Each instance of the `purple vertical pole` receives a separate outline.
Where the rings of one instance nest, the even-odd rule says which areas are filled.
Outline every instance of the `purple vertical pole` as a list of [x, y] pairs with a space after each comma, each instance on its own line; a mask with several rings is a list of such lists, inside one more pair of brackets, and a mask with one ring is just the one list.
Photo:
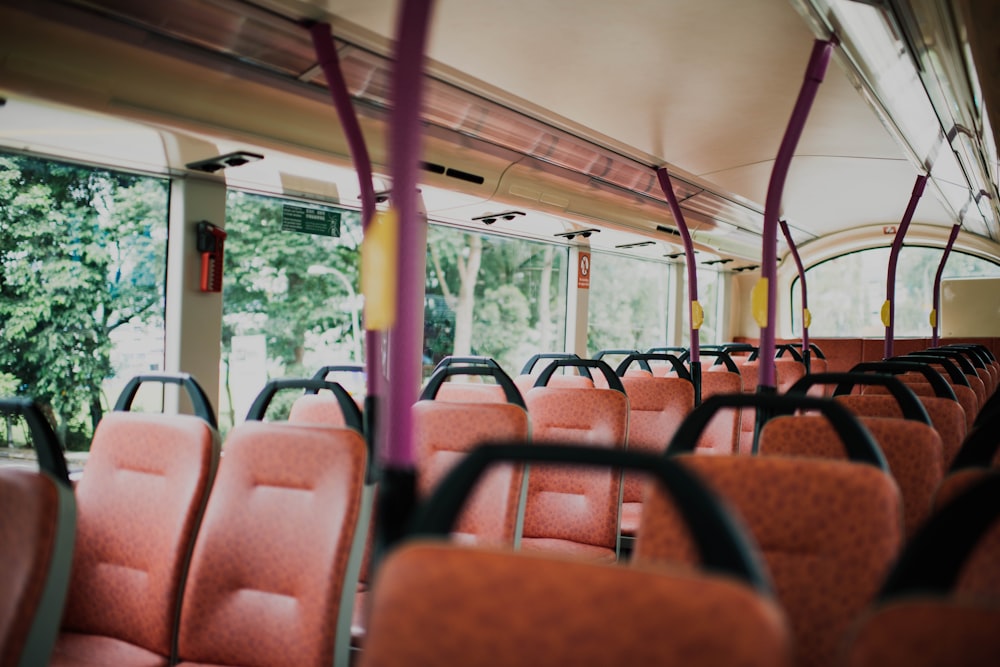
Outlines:
[[905, 236], [919, 200], [923, 193], [927, 179], [927, 175], [919, 175], [916, 180], [908, 205], [896, 233], [890, 253], [887, 280], [886, 302], [883, 308], [883, 322], [885, 326], [884, 358], [888, 359], [893, 356], [894, 344], [894, 299], [897, 261]]
[[806, 277], [804, 268], [798, 251], [785, 220], [779, 220], [779, 225], [788, 245], [794, 261], [796, 265], [800, 280], [801, 287], [802, 333], [802, 356], [806, 363], [807, 372], [809, 369], [809, 355], [810, 351], [809, 344], [808, 324], [807, 319], [809, 318], [808, 309]]
[[694, 313], [690, 310], [698, 300], [698, 291], [696, 265], [693, 244], [688, 228], [668, 174], [666, 167], [661, 167], [656, 170], [657, 177], [662, 190], [666, 197], [683, 242], [688, 280], [690, 335], [689, 363], [695, 388], [695, 405], [701, 404], [701, 375], [699, 331], [694, 318]]
[[784, 185], [792, 158], [820, 84], [823, 80], [834, 46], [832, 41], [816, 40], [814, 45], [803, 83], [790, 120], [777, 155], [770, 180], [765, 205], [761, 267], [762, 280], [767, 280], [767, 324], [761, 324], [759, 350], [759, 388], [766, 391], [776, 389], [774, 360], [775, 348], [776, 288], [777, 229]]
[[[358, 175], [362, 208], [362, 230], [367, 230], [374, 216], [376, 206], [371, 163], [365, 140], [355, 113], [342, 71], [329, 24], [319, 21], [308, 26], [319, 64], [323, 71], [334, 105], [347, 140], [353, 163]], [[375, 405], [374, 398], [382, 393], [382, 334], [374, 330], [366, 330], [365, 337], [366, 348], [365, 359], [367, 385], [366, 414], [370, 417]]]
[[953, 226], [949, 239], [945, 248], [936, 273], [933, 289], [932, 339], [932, 347], [937, 347], [939, 343], [940, 298], [940, 288], [943, 275], [943, 271], [954, 244], [961, 229], [961, 224], [957, 224]]
[[385, 439], [383, 454], [385, 462], [391, 466], [412, 469], [415, 461], [412, 443], [411, 409], [417, 398], [421, 377], [423, 303], [425, 282], [426, 222], [418, 208], [418, 174], [421, 149], [421, 112], [424, 54], [433, 0], [404, 0], [396, 28], [396, 50], [392, 92], [390, 151], [392, 184], [392, 207], [398, 215], [399, 243], [399, 263], [397, 275], [397, 316], [390, 333], [388, 360], [391, 380], [387, 395]]
[[375, 562], [404, 535], [416, 503], [416, 479], [412, 408], [417, 399], [421, 375], [426, 249], [426, 219], [419, 208], [418, 175], [421, 147], [421, 110], [424, 56], [433, 0], [403, 0], [396, 27], [396, 49], [391, 93], [392, 103], [389, 150], [392, 182], [391, 207], [397, 216], [398, 246], [395, 319], [390, 329], [388, 344], [388, 383], [384, 408], [379, 409], [376, 449], [383, 463], [379, 491], [375, 547]]

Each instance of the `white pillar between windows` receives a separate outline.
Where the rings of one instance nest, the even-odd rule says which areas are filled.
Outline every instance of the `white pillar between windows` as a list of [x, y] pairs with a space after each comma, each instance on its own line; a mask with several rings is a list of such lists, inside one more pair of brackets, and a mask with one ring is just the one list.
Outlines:
[[[185, 372], [191, 374], [203, 388], [217, 411], [220, 386], [221, 332], [222, 326], [222, 293], [203, 293], [200, 288], [201, 257], [197, 249], [197, 222], [206, 220], [219, 227], [224, 227], [226, 203], [226, 183], [220, 177], [190, 177], [172, 179], [171, 187], [167, 260], [165, 370], [169, 372]], [[164, 411], [169, 412], [191, 412], [191, 405], [185, 398], [181, 403], [178, 391], [168, 388], [164, 395]]]
[[591, 258], [589, 247], [583, 247], [571, 246], [569, 250], [569, 258], [567, 274], [567, 302], [565, 352], [575, 353], [582, 358], [588, 358], [587, 346], [588, 334], [589, 300], [590, 288], [580, 288], [580, 271], [581, 253], [586, 253], [588, 259], [587, 276], [589, 280]]
[[667, 324], [668, 338], [668, 345], [690, 347], [690, 332], [685, 319], [685, 313], [689, 306], [688, 295], [686, 287], [686, 266], [682, 263], [670, 263], [668, 267], [670, 274], [668, 293], [668, 304], [672, 305], [668, 310], [668, 320]]

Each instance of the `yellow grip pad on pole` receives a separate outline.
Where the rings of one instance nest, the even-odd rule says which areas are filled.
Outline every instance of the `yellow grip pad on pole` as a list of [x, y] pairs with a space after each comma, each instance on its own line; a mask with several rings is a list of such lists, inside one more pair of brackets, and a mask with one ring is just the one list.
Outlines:
[[881, 309], [881, 320], [884, 326], [888, 328], [891, 324], [891, 300], [886, 300], [883, 305]]
[[691, 328], [694, 330], [699, 330], [704, 322], [704, 311], [699, 301], [696, 300], [691, 302]]
[[367, 230], [361, 248], [361, 286], [364, 297], [364, 325], [367, 330], [387, 330], [394, 325], [396, 313], [396, 294], [398, 255], [398, 216], [393, 209], [377, 214]]
[[751, 304], [752, 314], [758, 325], [762, 328], [768, 327], [768, 278], [761, 278], [753, 288], [751, 294]]

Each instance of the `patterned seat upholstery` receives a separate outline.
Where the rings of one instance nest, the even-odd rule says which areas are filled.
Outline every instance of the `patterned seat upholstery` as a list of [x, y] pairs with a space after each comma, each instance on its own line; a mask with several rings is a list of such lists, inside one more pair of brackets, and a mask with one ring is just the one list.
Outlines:
[[181, 615], [178, 648], [181, 665], [329, 666], [336, 656], [345, 665], [349, 647], [349, 626], [355, 589], [348, 572], [359, 565], [353, 559], [352, 545], [360, 514], [367, 456], [365, 442], [357, 430], [318, 426], [247, 421], [233, 429], [226, 440], [225, 453], [194, 549]]
[[[438, 482], [464, 454], [483, 443], [506, 441], [526, 441], [529, 437], [529, 417], [523, 408], [509, 403], [457, 403], [438, 400], [422, 400], [413, 406], [414, 440], [417, 457], [418, 495], [428, 496]], [[482, 480], [476, 494], [470, 499], [456, 527], [456, 533], [466, 540], [487, 544], [513, 545], [523, 472], [521, 466], [498, 466]]]
[[[911, 536], [929, 515], [934, 496], [943, 476], [941, 439], [931, 426], [912, 420], [872, 417], [864, 417], [860, 420], [876, 440], [901, 491], [903, 503], [905, 535]], [[816, 416], [785, 416], [770, 420], [762, 431], [760, 452], [765, 455], [804, 456], [847, 459], [847, 455], [839, 437], [825, 418]]]
[[[628, 443], [629, 449], [660, 454], [664, 452], [678, 426], [694, 407], [694, 387], [690, 381], [678, 378], [656, 377], [645, 373], [641, 375], [627, 375], [621, 378], [629, 401], [629, 420]], [[634, 535], [640, 522], [643, 487], [641, 477], [633, 473], [626, 473], [622, 507], [621, 530], [622, 535]]]
[[166, 665], [173, 655], [181, 593], [193, 542], [218, 463], [219, 443], [217, 432], [196, 416], [116, 412], [105, 415], [96, 429], [87, 463], [75, 490], [78, 510], [78, 529], [69, 594], [52, 664], [61, 667], [92, 664], [139, 665]]
[[[590, 560], [609, 562], [616, 560], [622, 474], [609, 470], [583, 470], [552, 465], [540, 465], [531, 467], [521, 546], [525, 550], [559, 551]], [[545, 386], [532, 389], [524, 396], [532, 424], [532, 441], [546, 443], [576, 442], [601, 447], [624, 448], [628, 438], [629, 403], [624, 393], [610, 389], [583, 390]]]
[[920, 532], [911, 540], [888, 578], [877, 603], [858, 623], [847, 642], [845, 664], [849, 667], [929, 667], [937, 665], [959, 665], [977, 667], [1000, 664], [1000, 578], [996, 564], [1000, 549], [1000, 475], [994, 472], [982, 476], [943, 503]]
[[[901, 505], [898, 488], [889, 476], [874, 466], [845, 461], [763, 456], [751, 457], [722, 457], [684, 454], [677, 457], [736, 511], [761, 551], [773, 579], [777, 596], [791, 623], [798, 665], [814, 667], [833, 665], [838, 646], [849, 624], [873, 599], [900, 546], [902, 538]], [[642, 523], [633, 555], [633, 564], [644, 566], [663, 563], [696, 563], [696, 551], [670, 497], [656, 488], [646, 498]]]
[[[703, 453], [720, 454], [733, 454], [736, 450], [739, 438], [742, 410], [738, 408], [727, 408], [716, 415], [699, 438], [698, 451]], [[744, 384], [741, 375], [721, 370], [717, 371], [713, 369], [702, 374], [702, 400], [718, 395], [740, 393]]]
[[[959, 404], [951, 399], [918, 395], [919, 400], [926, 410], [933, 426], [941, 439], [944, 471], [949, 468], [956, 455], [967, 432], [967, 426], [964, 412]], [[860, 416], [901, 418], [903, 414], [898, 402], [890, 396], [868, 395], [844, 395], [837, 398], [855, 414]]]
[[289, 422], [304, 424], [308, 423], [323, 424], [329, 426], [340, 427], [345, 426], [346, 423], [341, 405], [336, 397], [326, 393], [308, 394], [298, 397], [292, 405], [288, 418]]
[[486, 667], [593, 665], [732, 665], [780, 667], [791, 665], [786, 622], [773, 601], [732, 579], [670, 572], [661, 568], [645, 569], [593, 564], [532, 554], [488, 551], [435, 544], [415, 543], [402, 547], [385, 562], [375, 589], [370, 641], [360, 660], [361, 667], [455, 665]]
[[72, 491], [47, 474], [15, 468], [1, 468], [0, 474], [0, 529], [0, 592], [0, 665], [17, 667], [48, 664], [58, 631], [68, 586], [76, 525], [75, 504]]

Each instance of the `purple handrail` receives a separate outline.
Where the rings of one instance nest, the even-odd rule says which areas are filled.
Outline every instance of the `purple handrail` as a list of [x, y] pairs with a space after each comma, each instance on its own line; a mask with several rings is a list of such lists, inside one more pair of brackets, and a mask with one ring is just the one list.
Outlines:
[[390, 162], [392, 181], [391, 205], [398, 217], [397, 313], [389, 338], [388, 361], [390, 376], [386, 405], [380, 412], [384, 424], [378, 431], [385, 435], [379, 449], [387, 466], [403, 470], [414, 470], [415, 464], [412, 431], [412, 406], [417, 400], [421, 376], [427, 223], [418, 208], [418, 176], [422, 142], [421, 113], [424, 55], [433, 0], [404, 0], [396, 28], [396, 51], [392, 85], [393, 108], [391, 113]]
[[802, 332], [802, 355], [807, 364], [810, 352], [808, 327], [810, 315], [808, 309], [806, 277], [804, 267], [799, 254], [795, 243], [791, 235], [786, 220], [779, 220], [779, 225], [788, 245], [794, 261], [796, 265], [800, 280], [801, 288]]
[[819, 87], [822, 82], [833, 51], [834, 41], [816, 40], [814, 45], [801, 89], [775, 161], [770, 180], [765, 205], [763, 235], [761, 280], [766, 280], [767, 308], [766, 323], [761, 323], [759, 350], [759, 387], [765, 390], [776, 388], [774, 357], [775, 353], [776, 286], [777, 229], [783, 190], [792, 157]]
[[701, 379], [699, 325], [696, 321], [693, 310], [694, 304], [698, 302], [697, 269], [692, 239], [675, 193], [666, 167], [659, 167], [656, 172], [659, 184], [666, 197], [676, 224], [681, 235], [685, 253], [685, 258], [688, 280], [690, 335], [689, 364], [695, 387], [695, 405], [701, 404]]
[[894, 299], [897, 261], [907, 231], [920, 198], [924, 191], [927, 179], [927, 175], [918, 175], [908, 205], [896, 233], [890, 253], [888, 268], [887, 282], [886, 301], [883, 307], [883, 322], [885, 327], [884, 359], [890, 359], [894, 353]]
[[943, 275], [943, 271], [954, 244], [961, 229], [961, 224], [955, 224], [952, 229], [937, 270], [934, 283], [933, 291], [932, 330], [932, 347], [939, 346], [939, 330], [940, 308], [940, 287]]
[[[372, 179], [372, 167], [365, 140], [352, 104], [351, 99], [340, 65], [330, 26], [327, 22], [318, 22], [308, 25], [318, 62], [323, 71], [339, 119], [347, 140], [353, 163], [358, 175], [362, 208], [362, 229], [366, 232], [374, 217], [376, 208], [375, 194]], [[375, 330], [366, 330], [365, 337], [366, 350], [365, 359], [367, 387], [366, 391], [369, 396], [378, 396], [382, 391], [381, 347], [383, 334]]]

